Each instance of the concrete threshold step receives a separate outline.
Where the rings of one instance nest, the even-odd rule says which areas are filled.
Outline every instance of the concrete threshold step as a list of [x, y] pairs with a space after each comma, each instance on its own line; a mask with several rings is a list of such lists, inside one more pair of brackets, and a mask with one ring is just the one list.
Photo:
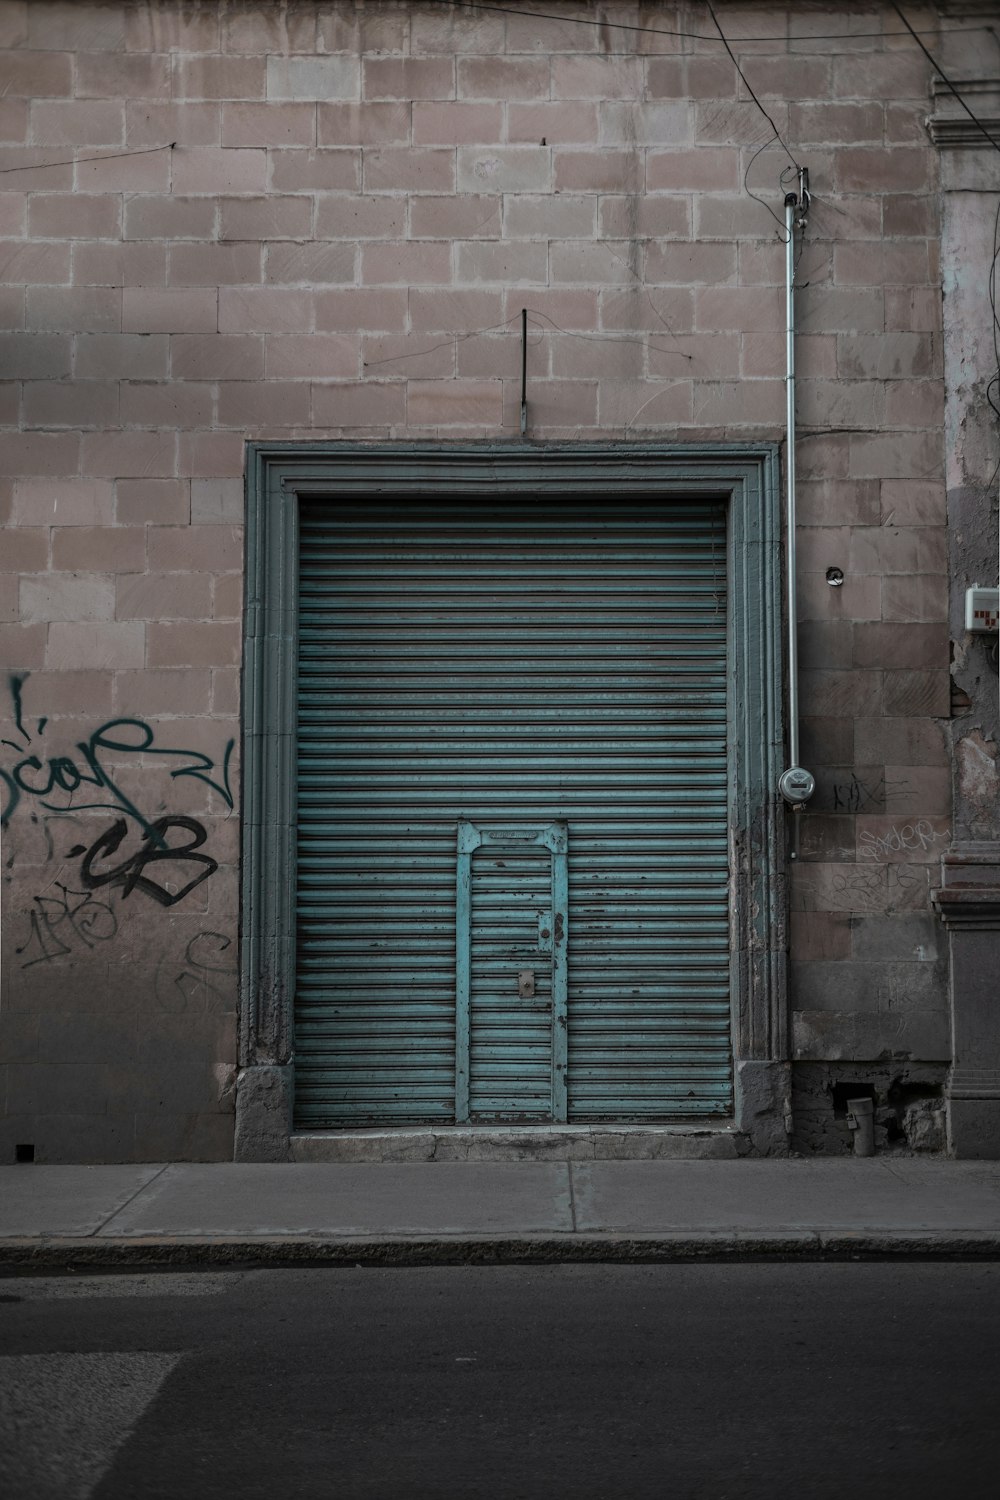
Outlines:
[[294, 1162], [353, 1163], [568, 1160], [610, 1160], [633, 1161], [661, 1159], [710, 1160], [736, 1159], [750, 1153], [750, 1139], [728, 1122], [705, 1124], [488, 1125], [341, 1130], [294, 1133], [290, 1140], [289, 1159]]

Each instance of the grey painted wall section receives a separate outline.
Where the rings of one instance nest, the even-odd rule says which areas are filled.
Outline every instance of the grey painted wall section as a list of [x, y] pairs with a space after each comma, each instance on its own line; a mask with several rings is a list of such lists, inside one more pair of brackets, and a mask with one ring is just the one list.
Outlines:
[[[1000, 159], [967, 116], [959, 119], [960, 109], [944, 85], [937, 84], [932, 129], [949, 143], [942, 147], [942, 264], [946, 397], [946, 465], [951, 584], [949, 621], [952, 641], [954, 792], [954, 831], [956, 840], [1000, 840], [1000, 794], [997, 637], [966, 632], [964, 622], [966, 588], [976, 584], [996, 586], [998, 561], [997, 417], [987, 398], [987, 387], [997, 374], [993, 315], [989, 295], [989, 270], [994, 258], [996, 196], [1000, 189]], [[1000, 105], [1000, 81], [977, 80], [982, 85], [971, 97], [987, 118], [994, 118]], [[993, 400], [1000, 406], [1000, 393], [993, 391]]]
[[[941, 149], [943, 202], [942, 259], [945, 346], [947, 480], [952, 660], [952, 724], [954, 843], [942, 857], [942, 883], [933, 900], [946, 928], [949, 948], [953, 1054], [948, 1103], [948, 1137], [951, 1150], [960, 1157], [1000, 1157], [1000, 1028], [995, 986], [1000, 969], [1000, 722], [998, 718], [998, 638], [965, 631], [965, 592], [971, 585], [996, 586], [1000, 537], [998, 499], [997, 416], [987, 396], [990, 382], [998, 405], [995, 310], [989, 298], [990, 278], [995, 275], [1000, 204], [1000, 144], [995, 149], [944, 83], [935, 81], [931, 133]], [[1000, 79], [977, 75], [959, 85], [979, 117], [994, 122], [993, 137], [1000, 142], [996, 121], [1000, 102]]]

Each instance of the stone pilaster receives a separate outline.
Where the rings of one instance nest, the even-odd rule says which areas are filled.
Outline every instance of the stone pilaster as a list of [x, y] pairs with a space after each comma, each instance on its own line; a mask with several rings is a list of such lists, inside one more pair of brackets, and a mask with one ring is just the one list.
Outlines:
[[964, 595], [970, 584], [994, 585], [997, 578], [997, 496], [995, 480], [1000, 437], [985, 391], [997, 370], [988, 284], [992, 260], [996, 195], [1000, 188], [1000, 161], [986, 134], [1000, 141], [1000, 79], [948, 74], [984, 129], [971, 117], [943, 80], [934, 80], [934, 112], [927, 124], [940, 153], [943, 202], [942, 261], [952, 663], [953, 844], [941, 861], [942, 885], [932, 898], [949, 938], [953, 1063], [948, 1111], [949, 1147], [957, 1157], [1000, 1158], [1000, 1008], [997, 979], [1000, 969], [1000, 774], [996, 638], [964, 631]]

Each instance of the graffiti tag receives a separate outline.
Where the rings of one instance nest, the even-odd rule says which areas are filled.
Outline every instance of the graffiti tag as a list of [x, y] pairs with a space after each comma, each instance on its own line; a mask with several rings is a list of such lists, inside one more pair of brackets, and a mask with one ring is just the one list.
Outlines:
[[110, 906], [94, 898], [89, 891], [74, 891], [57, 882], [55, 888], [61, 895], [35, 895], [30, 916], [30, 934], [25, 943], [15, 951], [18, 955], [35, 953], [21, 964], [24, 969], [43, 963], [50, 963], [61, 957], [71, 954], [74, 939], [89, 949], [114, 937], [118, 929], [117, 920]]
[[899, 910], [911, 910], [922, 905], [925, 894], [930, 889], [930, 867], [901, 863], [870, 867], [846, 867], [844, 872], [836, 875], [832, 881], [831, 904], [834, 908], [857, 913], [876, 912], [891, 914]]
[[[220, 796], [230, 810], [235, 805], [229, 773], [235, 740], [227, 740], [220, 765], [204, 752], [158, 744], [154, 727], [141, 718], [120, 718], [107, 721], [74, 746], [75, 754], [45, 757], [33, 750], [36, 737], [43, 737], [48, 720], [39, 718], [34, 735], [24, 727], [22, 692], [25, 676], [10, 678], [15, 725], [23, 744], [5, 738], [1, 743], [17, 751], [21, 757], [8, 769], [0, 768], [0, 786], [3, 790], [0, 825], [5, 827], [23, 799], [32, 799], [47, 811], [59, 812], [107, 809], [122, 812], [159, 843], [157, 824], [149, 820], [116, 782], [114, 768], [106, 762], [111, 754], [144, 755], [184, 761], [169, 768], [170, 779], [189, 777], [201, 781]], [[82, 787], [84, 796], [100, 794], [103, 800], [82, 802], [69, 801]]]
[[880, 836], [868, 830], [861, 832], [858, 842], [858, 855], [861, 860], [881, 862], [893, 854], [906, 853], [925, 853], [933, 848], [936, 842], [950, 842], [950, 833], [936, 830], [926, 819], [898, 827], [893, 827]]
[[224, 977], [231, 978], [235, 971], [235, 953], [232, 939], [215, 931], [202, 931], [193, 936], [186, 945], [183, 962], [176, 972], [171, 973], [169, 963], [161, 963], [156, 975], [155, 990], [162, 1010], [174, 1013], [184, 1013], [198, 996], [205, 997], [210, 994], [221, 1000], [227, 999], [227, 992], [222, 986]]
[[848, 782], [834, 783], [832, 787], [832, 802], [834, 811], [861, 812], [871, 808], [884, 808], [887, 796], [905, 795], [910, 789], [907, 781], [887, 782], [883, 776], [873, 783], [863, 781], [853, 772]]
[[[218, 869], [218, 862], [200, 850], [207, 836], [204, 826], [192, 818], [174, 815], [158, 818], [145, 832], [138, 850], [108, 868], [98, 868], [100, 862], [117, 854], [128, 833], [128, 824], [124, 818], [118, 819], [87, 848], [79, 844], [68, 850], [68, 857], [83, 856], [80, 869], [81, 880], [90, 891], [106, 886], [119, 887], [124, 900], [137, 889], [164, 906], [174, 906]], [[150, 865], [163, 865], [169, 863], [194, 864], [198, 871], [179, 889], [173, 890], [151, 878], [145, 873]], [[171, 829], [178, 829], [191, 835], [186, 843], [170, 844], [166, 838]]]

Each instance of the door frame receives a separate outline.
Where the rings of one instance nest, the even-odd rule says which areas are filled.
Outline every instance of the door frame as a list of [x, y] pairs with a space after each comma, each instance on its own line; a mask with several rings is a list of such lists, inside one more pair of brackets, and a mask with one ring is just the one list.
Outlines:
[[776, 785], [783, 766], [781, 499], [779, 451], [777, 444], [503, 443], [461, 444], [370, 444], [331, 442], [246, 444], [245, 590], [242, 695], [242, 838], [239, 1053], [236, 1111], [236, 1159], [285, 1160], [288, 1154], [294, 1084], [296, 715], [299, 501], [307, 497], [429, 500], [480, 494], [492, 501], [536, 495], [602, 497], [720, 500], [727, 504], [729, 615], [728, 639], [729, 819], [731, 898], [731, 989], [735, 1111], [730, 1127], [748, 1136], [748, 1148], [769, 1154], [786, 1150], [790, 1079], [786, 974], [787, 962], [786, 816]]
[[526, 847], [548, 849], [550, 856], [550, 920], [552, 928], [548, 950], [551, 954], [550, 1067], [550, 1103], [553, 1123], [565, 1123], [567, 1115], [568, 974], [567, 949], [569, 918], [568, 859], [568, 825], [561, 818], [532, 831], [521, 822], [513, 833], [509, 825], [481, 827], [462, 817], [457, 826], [456, 917], [456, 1055], [455, 1124], [469, 1123], [470, 1111], [472, 979], [472, 855], [483, 847], [499, 852], [516, 852]]

